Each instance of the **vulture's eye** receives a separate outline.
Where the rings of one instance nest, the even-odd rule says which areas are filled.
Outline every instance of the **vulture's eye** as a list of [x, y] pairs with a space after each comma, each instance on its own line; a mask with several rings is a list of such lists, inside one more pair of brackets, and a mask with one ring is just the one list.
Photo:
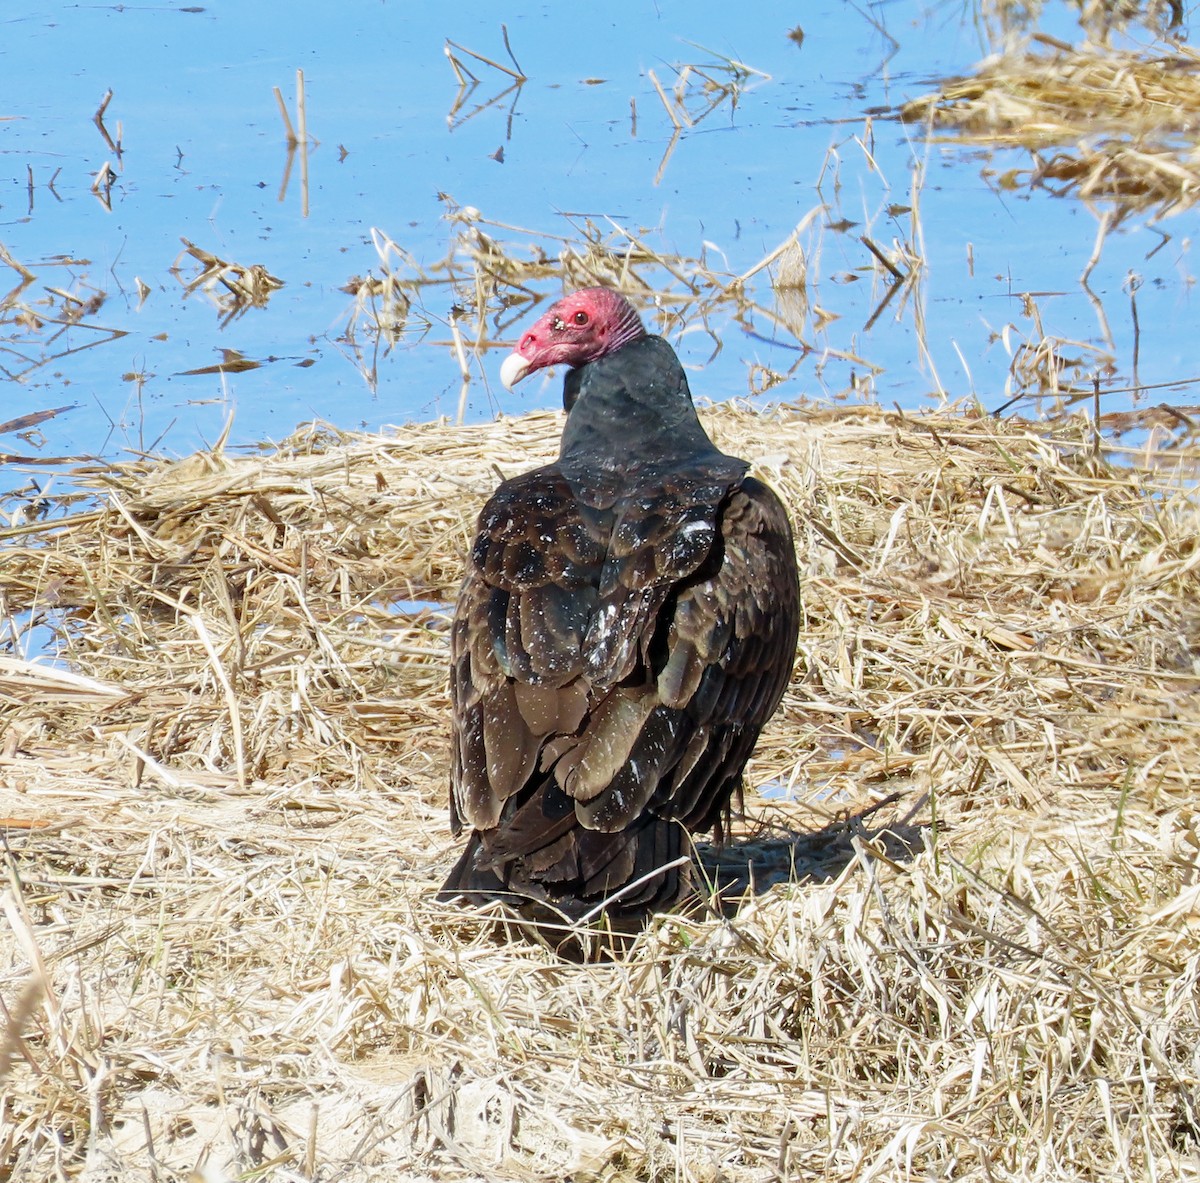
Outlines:
[[585, 326], [589, 321], [589, 316], [587, 312], [580, 310], [575, 313], [573, 317], [574, 324], [578, 326]]

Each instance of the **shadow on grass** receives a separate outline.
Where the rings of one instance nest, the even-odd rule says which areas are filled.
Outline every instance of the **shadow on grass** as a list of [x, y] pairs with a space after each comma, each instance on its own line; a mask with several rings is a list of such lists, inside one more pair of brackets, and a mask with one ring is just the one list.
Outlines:
[[923, 794], [903, 818], [869, 824], [887, 806], [895, 803], [901, 795], [897, 794], [858, 812], [835, 818], [818, 830], [804, 832], [776, 823], [753, 837], [731, 840], [720, 846], [710, 842], [696, 844], [696, 886], [708, 894], [708, 902], [729, 919], [748, 897], [765, 894], [781, 882], [822, 883], [836, 880], [861, 854], [897, 864], [908, 863], [925, 848], [933, 833], [931, 820], [914, 820], [929, 799]]

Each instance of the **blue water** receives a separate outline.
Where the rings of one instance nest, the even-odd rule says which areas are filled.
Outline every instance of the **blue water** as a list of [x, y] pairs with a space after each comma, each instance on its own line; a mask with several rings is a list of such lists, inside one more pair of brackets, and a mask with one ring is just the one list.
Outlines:
[[[344, 338], [356, 304], [343, 286], [380, 267], [370, 231], [376, 227], [428, 269], [446, 257], [463, 226], [446, 215], [461, 206], [478, 209], [486, 232], [519, 255], [578, 241], [585, 222], [640, 233], [655, 249], [702, 256], [734, 275], [752, 267], [822, 203], [803, 235], [813, 287], [802, 333], [812, 352], [761, 315], [742, 325], [725, 313], [671, 330], [702, 398], [745, 396], [761, 384], [763, 366], [788, 377], [768, 392], [771, 399], [869, 397], [911, 408], [944, 398], [974, 397], [990, 408], [1005, 400], [1010, 357], [1004, 348], [1034, 330], [1024, 292], [1033, 292], [1044, 330], [1079, 345], [1063, 350], [1116, 389], [1134, 385], [1131, 273], [1141, 328], [1136, 379], [1145, 385], [1191, 378], [1191, 212], [1167, 220], [1168, 244], [1136, 216], [1111, 235], [1086, 293], [1077, 282], [1096, 236], [1097, 212], [1041, 191], [1004, 190], [982, 174], [1029, 166], [1027, 154], [922, 143], [919, 130], [866, 114], [928, 91], [939, 77], [967, 71], [996, 44], [974, 4], [756, 4], [739, 13], [725, 0], [663, 0], [643, 5], [330, 3], [72, 4], [8, 0], [0, 27], [0, 243], [35, 276], [0, 317], [1, 422], [71, 406], [29, 430], [0, 433], [0, 451], [31, 457], [190, 451], [228, 432], [233, 445], [281, 437], [310, 417], [367, 429], [457, 413], [461, 381], [447, 321], [462, 290], [425, 289], [404, 336], [370, 368], [373, 346], [360, 322], [357, 353]], [[722, 54], [754, 67], [742, 92], [680, 138], [663, 166], [673, 129], [647, 72], [670, 90], [683, 63], [719, 67]], [[184, 292], [198, 269], [182, 252], [182, 238], [237, 264], [261, 264], [285, 286], [229, 323], [204, 292]], [[885, 249], [912, 237], [912, 179], [924, 169], [919, 202], [923, 280], [871, 319], [888, 288], [859, 237], [865, 233]], [[472, 361], [468, 418], [557, 404], [559, 381], [533, 378], [511, 396], [496, 383], [501, 350]], [[500, 18], [528, 82], [464, 120], [511, 84], [509, 77], [464, 56], [481, 81], [449, 126], [458, 86], [443, 50], [446, 39], [506, 63]], [[295, 69], [305, 71], [310, 211], [302, 213], [299, 159], [281, 191], [289, 154], [272, 87], [281, 89], [295, 121]], [[1037, 27], [1069, 41], [1081, 38], [1071, 10], [1047, 7]], [[184, 374], [218, 363], [228, 349], [265, 364], [244, 373]], [[118, 160], [91, 119], [109, 88], [105, 125], [124, 150]], [[106, 162], [116, 171], [107, 209], [92, 184]], [[63, 326], [64, 302], [50, 288], [94, 304]], [[766, 272], [749, 285], [760, 304], [774, 306]], [[1154, 391], [1154, 400], [1188, 401], [1183, 389]], [[20, 279], [0, 263], [0, 295]]]

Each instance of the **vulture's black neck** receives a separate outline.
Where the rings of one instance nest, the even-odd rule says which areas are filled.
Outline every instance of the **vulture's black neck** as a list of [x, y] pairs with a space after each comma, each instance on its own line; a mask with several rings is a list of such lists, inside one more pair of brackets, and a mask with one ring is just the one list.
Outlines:
[[685, 374], [673, 349], [662, 337], [645, 335], [598, 360], [568, 371], [564, 384], [564, 405], [568, 415], [561, 442], [560, 465], [565, 471], [670, 467], [681, 462], [723, 457], [709, 438], [697, 417]]

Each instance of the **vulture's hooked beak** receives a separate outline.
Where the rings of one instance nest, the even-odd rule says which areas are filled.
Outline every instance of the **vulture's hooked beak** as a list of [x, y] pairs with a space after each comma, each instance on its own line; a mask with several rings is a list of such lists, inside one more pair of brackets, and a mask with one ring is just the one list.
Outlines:
[[507, 356], [501, 366], [500, 373], [500, 379], [505, 388], [511, 391], [515, 385], [525, 377], [530, 371], [530, 362], [518, 352], [513, 352]]

